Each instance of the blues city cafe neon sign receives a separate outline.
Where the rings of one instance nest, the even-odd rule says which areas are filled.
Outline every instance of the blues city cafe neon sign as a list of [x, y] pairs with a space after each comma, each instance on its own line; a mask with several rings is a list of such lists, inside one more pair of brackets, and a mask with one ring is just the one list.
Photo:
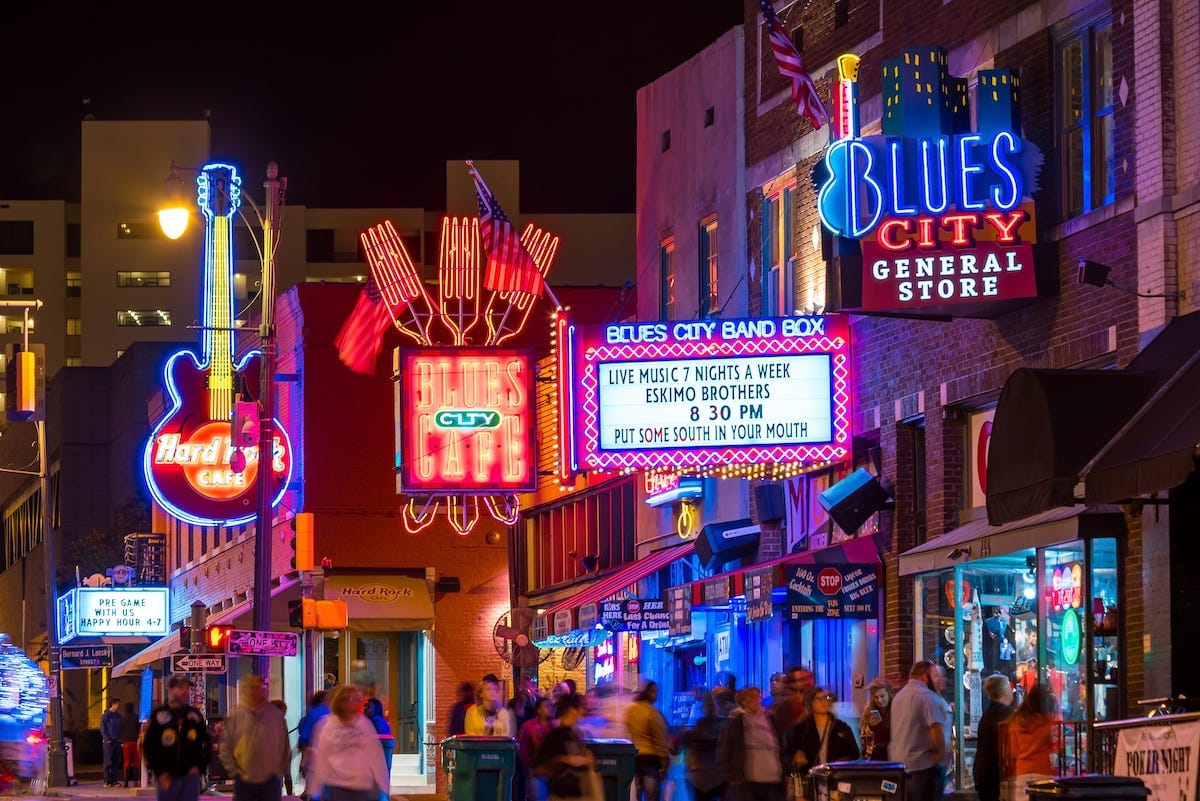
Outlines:
[[918, 313], [952, 308], [954, 314], [971, 315], [970, 306], [1038, 296], [1033, 254], [1037, 226], [1032, 199], [1043, 154], [1020, 134], [1019, 78], [1009, 70], [981, 70], [978, 77], [977, 128], [970, 131], [965, 80], [947, 74], [945, 52], [937, 48], [904, 51], [900, 59], [884, 63], [882, 135], [860, 136], [857, 117], [856, 66], [849, 71], [839, 59], [838, 139], [829, 146], [823, 160], [816, 203], [824, 227], [837, 238], [856, 241], [861, 248], [861, 296], [844, 305], [868, 312]]

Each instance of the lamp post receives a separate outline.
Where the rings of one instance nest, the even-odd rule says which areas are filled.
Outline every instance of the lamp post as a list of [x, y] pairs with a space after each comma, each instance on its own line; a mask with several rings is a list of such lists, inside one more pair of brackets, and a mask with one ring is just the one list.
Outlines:
[[[277, 164], [273, 161], [267, 164], [266, 178], [263, 184], [264, 202], [261, 210], [244, 191], [240, 196], [253, 208], [261, 230], [261, 239], [257, 242], [262, 270], [261, 288], [260, 350], [258, 467], [257, 472], [252, 627], [264, 632], [271, 629], [270, 601], [272, 577], [273, 495], [275, 362], [276, 353], [274, 311], [275, 289], [275, 258], [286, 179], [280, 177]], [[187, 209], [181, 207], [165, 209], [158, 213], [160, 225], [169, 238], [178, 239], [186, 229]], [[180, 199], [183, 181], [177, 175], [178, 165], [172, 164], [171, 175], [167, 180], [167, 195], [174, 200]], [[254, 673], [265, 679], [269, 677], [269, 656], [255, 658]], [[249, 221], [239, 207], [239, 212], [254, 236]]]

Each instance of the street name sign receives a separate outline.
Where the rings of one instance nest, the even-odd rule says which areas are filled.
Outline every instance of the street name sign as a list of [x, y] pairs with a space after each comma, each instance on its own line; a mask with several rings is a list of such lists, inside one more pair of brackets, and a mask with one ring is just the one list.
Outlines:
[[171, 673], [205, 673], [222, 674], [227, 672], [227, 659], [225, 654], [194, 654], [185, 653], [171, 655]]
[[64, 646], [60, 649], [61, 669], [78, 669], [108, 667], [112, 667], [114, 663], [113, 645], [98, 645], [96, 646]]
[[233, 630], [229, 636], [226, 647], [227, 653], [233, 655], [248, 655], [280, 657], [297, 656], [299, 635], [295, 632], [284, 632], [241, 630]]

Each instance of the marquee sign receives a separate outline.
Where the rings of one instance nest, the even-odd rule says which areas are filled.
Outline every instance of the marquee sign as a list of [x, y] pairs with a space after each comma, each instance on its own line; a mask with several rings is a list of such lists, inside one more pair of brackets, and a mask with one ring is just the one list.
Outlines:
[[1038, 148], [1021, 135], [1018, 75], [1007, 69], [979, 70], [976, 106], [978, 130], [969, 130], [966, 81], [948, 74], [946, 52], [938, 47], [904, 50], [900, 59], [883, 62], [884, 119], [882, 136], [859, 136], [856, 98], [857, 60], [839, 59], [838, 138], [827, 150], [820, 172], [817, 206], [823, 225], [840, 243], [840, 253], [854, 250], [845, 243], [858, 243], [861, 257], [841, 261], [842, 309], [905, 315], [992, 316], [1011, 301], [1038, 297], [1038, 284], [1034, 261], [1036, 223], [1032, 198], [1043, 157]]
[[447, 491], [488, 494], [527, 491], [536, 488], [536, 457], [534, 445], [532, 360], [529, 351], [512, 349], [402, 348], [398, 351], [399, 366], [396, 393], [397, 412], [398, 476], [399, 490], [409, 494]]
[[57, 600], [59, 642], [66, 643], [78, 637], [160, 637], [169, 634], [169, 589], [165, 587], [98, 587], [77, 587], [64, 592]]
[[198, 202], [206, 220], [201, 351], [181, 350], [172, 355], [165, 364], [163, 385], [170, 400], [169, 412], [155, 424], [143, 453], [143, 470], [153, 499], [172, 517], [197, 525], [240, 525], [254, 520], [257, 513], [258, 473], [268, 468], [274, 506], [281, 501], [292, 471], [291, 441], [279, 420], [275, 418], [273, 448], [268, 460], [260, 458], [256, 434], [250, 446], [233, 440], [233, 412], [238, 399], [259, 397], [260, 351], [251, 351], [234, 360], [232, 271], [234, 263], [232, 221], [240, 203], [240, 179], [234, 166], [213, 163], [203, 167], [198, 178]]
[[736, 320], [711, 320], [577, 326], [559, 318], [560, 389], [570, 396], [562, 398], [564, 472], [626, 469], [697, 470], [762, 464], [832, 462], [850, 457], [850, 394], [849, 329], [844, 317], [792, 317]]

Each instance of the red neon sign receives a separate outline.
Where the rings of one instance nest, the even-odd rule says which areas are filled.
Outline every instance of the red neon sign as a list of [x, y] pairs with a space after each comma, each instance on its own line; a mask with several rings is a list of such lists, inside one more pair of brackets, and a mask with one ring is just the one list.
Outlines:
[[533, 412], [533, 379], [530, 353], [521, 350], [442, 348], [403, 348], [397, 385], [399, 461], [398, 470], [401, 491], [406, 493], [443, 492], [482, 494], [530, 491], [536, 487]]

